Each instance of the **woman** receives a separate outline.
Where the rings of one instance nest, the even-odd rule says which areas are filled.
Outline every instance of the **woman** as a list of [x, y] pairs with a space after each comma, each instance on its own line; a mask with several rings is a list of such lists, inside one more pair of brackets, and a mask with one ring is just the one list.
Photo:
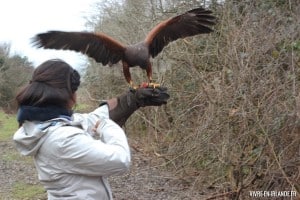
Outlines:
[[140, 88], [136, 90], [131, 90], [117, 98], [110, 99], [92, 112], [85, 114], [73, 113], [72, 109], [76, 102], [76, 92], [80, 84], [80, 76], [77, 71], [62, 60], [50, 60], [45, 62], [35, 69], [31, 80], [29, 84], [19, 92], [16, 98], [19, 108], [17, 117], [20, 127], [13, 138], [20, 153], [27, 156], [33, 156], [39, 179], [47, 191], [48, 195], [48, 199], [55, 200], [70, 199], [112, 199], [111, 189], [107, 181], [106, 177], [122, 173], [128, 170], [131, 160], [130, 155], [130, 151], [124, 131], [120, 128], [131, 114], [141, 106], [149, 106], [153, 105], [158, 106], [166, 103], [169, 96], [166, 88]]

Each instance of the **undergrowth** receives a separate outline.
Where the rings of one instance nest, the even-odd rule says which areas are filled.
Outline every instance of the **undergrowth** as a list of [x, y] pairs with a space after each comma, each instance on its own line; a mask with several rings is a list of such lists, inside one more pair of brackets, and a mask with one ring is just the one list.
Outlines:
[[[300, 197], [300, 173], [299, 169], [300, 161], [300, 95], [300, 51], [299, 47], [300, 37], [299, 5], [295, 4], [291, 7], [276, 3], [259, 1], [255, 2], [250, 1], [238, 3], [232, 1], [228, 1], [217, 10], [219, 22], [213, 35], [194, 37], [178, 44], [168, 56], [175, 60], [177, 64], [164, 74], [164, 85], [169, 88], [171, 99], [166, 106], [158, 109], [148, 108], [140, 110], [127, 126], [131, 132], [137, 133], [146, 131], [149, 143], [156, 147], [152, 150], [165, 162], [169, 169], [173, 169], [176, 175], [186, 180], [192, 188], [201, 190], [208, 198], [241, 199], [251, 199], [248, 191], [294, 191]], [[205, 46], [201, 49], [196, 47]]]

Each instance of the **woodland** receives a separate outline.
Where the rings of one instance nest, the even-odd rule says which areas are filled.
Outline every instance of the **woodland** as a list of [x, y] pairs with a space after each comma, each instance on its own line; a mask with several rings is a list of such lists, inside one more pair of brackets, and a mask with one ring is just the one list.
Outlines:
[[[222, 0], [150, 0], [146, 1], [130, 0], [99, 1], [95, 6], [96, 14], [86, 18], [87, 31], [103, 32], [126, 44], [132, 44], [143, 40], [147, 33], [160, 21], [200, 6], [210, 9], [217, 18], [213, 33], [191, 37], [171, 43], [162, 52], [159, 56], [153, 59], [153, 79], [169, 89], [170, 99], [165, 106], [141, 108], [128, 120], [124, 128], [127, 136], [138, 143], [132, 147], [155, 159], [156, 167], [171, 173], [174, 178], [184, 181], [186, 187], [194, 191], [200, 191], [202, 195], [200, 199], [253, 199], [249, 193], [251, 191], [293, 191], [297, 195], [288, 199], [300, 199], [300, 45], [300, 5], [298, 0]], [[101, 65], [90, 59], [82, 75], [84, 79], [78, 94], [79, 102], [77, 109], [85, 113], [98, 105], [100, 101], [117, 96], [129, 89], [123, 77], [121, 63], [111, 67]], [[0, 49], [0, 105], [6, 112], [15, 113], [16, 109], [14, 101], [15, 92], [29, 80], [34, 67], [25, 57], [9, 56], [9, 44], [1, 44]], [[138, 68], [131, 69], [133, 79], [138, 83], [147, 80], [146, 73]]]

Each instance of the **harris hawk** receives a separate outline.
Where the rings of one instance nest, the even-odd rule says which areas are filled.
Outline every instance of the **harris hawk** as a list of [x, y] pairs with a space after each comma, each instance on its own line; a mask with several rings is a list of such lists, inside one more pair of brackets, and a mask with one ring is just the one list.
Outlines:
[[110, 64], [115, 64], [122, 61], [124, 75], [127, 82], [133, 87], [133, 83], [130, 72], [130, 67], [138, 66], [147, 71], [148, 83], [151, 84], [156, 85], [152, 79], [152, 66], [150, 61], [150, 57], [154, 58], [171, 42], [181, 38], [202, 34], [209, 33], [213, 31], [210, 27], [215, 24], [216, 18], [212, 15], [212, 11], [202, 8], [197, 8], [188, 11], [182, 14], [168, 19], [159, 23], [149, 32], [144, 40], [136, 44], [130, 45], [126, 45], [103, 33], [79, 32], [47, 31], [49, 32], [37, 34], [33, 39], [33, 44], [39, 48], [54, 49], [71, 50], [85, 54], [94, 59], [95, 61], [104, 65]]

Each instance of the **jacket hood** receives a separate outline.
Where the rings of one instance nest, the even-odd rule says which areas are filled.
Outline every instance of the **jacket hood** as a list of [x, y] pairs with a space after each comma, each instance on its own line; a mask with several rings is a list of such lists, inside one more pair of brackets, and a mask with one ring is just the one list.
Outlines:
[[27, 155], [33, 156], [36, 154], [43, 143], [47, 138], [49, 134], [48, 133], [49, 128], [53, 125], [54, 121], [42, 122], [37, 122], [25, 121], [22, 126], [17, 131], [14, 135], [13, 137], [16, 147], [21, 154], [24, 155], [29, 156]]

